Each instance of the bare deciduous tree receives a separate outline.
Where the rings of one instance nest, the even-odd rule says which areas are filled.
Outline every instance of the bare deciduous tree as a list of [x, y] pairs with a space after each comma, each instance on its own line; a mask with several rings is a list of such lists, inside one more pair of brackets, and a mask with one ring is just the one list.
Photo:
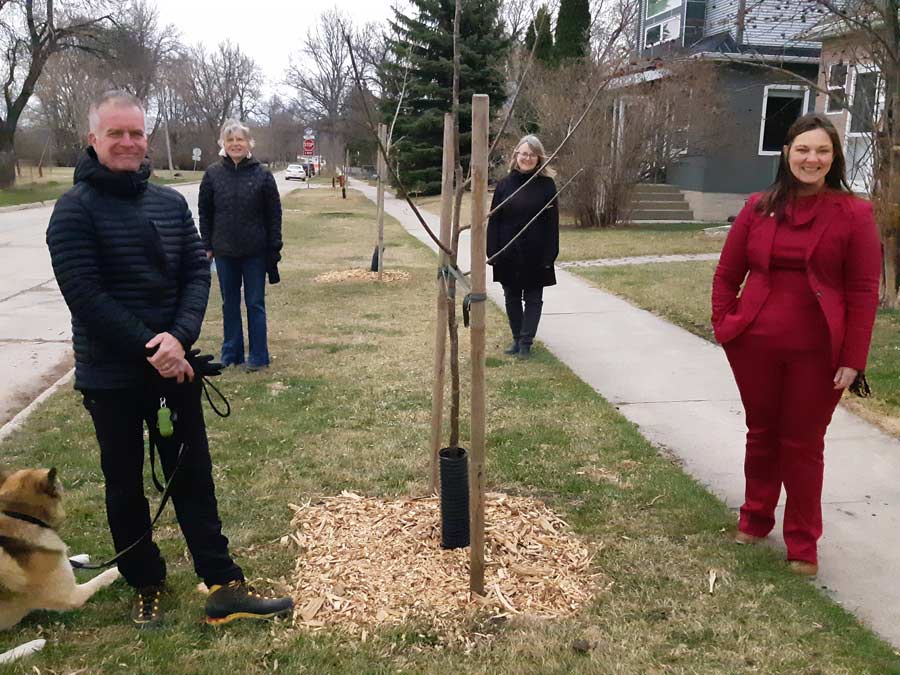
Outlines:
[[107, 0], [85, 0], [70, 3], [64, 8], [55, 8], [53, 0], [6, 0], [0, 3], [0, 51], [3, 55], [0, 69], [3, 91], [3, 106], [0, 118], [0, 189], [12, 185], [15, 177], [14, 137], [21, 117], [35, 90], [36, 85], [49, 58], [55, 53], [72, 49], [95, 51], [100, 49], [98, 38], [110, 20], [113, 3]]
[[188, 51], [189, 76], [185, 83], [189, 93], [187, 101], [195, 116], [205, 124], [211, 133], [216, 135], [224, 121], [233, 115], [244, 119], [256, 106], [262, 82], [260, 67], [235, 44], [227, 40], [220, 43], [215, 50], [208, 52], [201, 43]]

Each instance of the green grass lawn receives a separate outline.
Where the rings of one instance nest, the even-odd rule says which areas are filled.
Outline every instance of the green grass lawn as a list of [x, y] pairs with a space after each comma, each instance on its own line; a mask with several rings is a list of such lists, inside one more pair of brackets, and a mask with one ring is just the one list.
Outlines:
[[724, 237], [707, 235], [702, 230], [716, 225], [708, 223], [662, 223], [658, 224], [628, 225], [613, 228], [591, 229], [580, 229], [572, 227], [561, 227], [559, 262], [635, 256], [704, 253], [719, 253], [724, 243]]
[[[0, 207], [55, 200], [72, 186], [72, 169], [64, 167], [55, 167], [46, 170], [44, 178], [39, 179], [36, 174], [30, 177], [28, 172], [24, 173], [22, 178], [17, 180], [16, 185], [12, 188], [0, 190]], [[177, 171], [179, 177], [166, 170], [156, 170], [150, 181], [159, 184], [175, 184], [196, 181], [202, 179], [203, 171]]]
[[[618, 295], [710, 341], [715, 340], [709, 320], [712, 276], [716, 266], [715, 260], [671, 263], [623, 266], [619, 267], [574, 268], [570, 270], [588, 279], [597, 285]], [[867, 376], [874, 394], [871, 398], [863, 399], [845, 395], [844, 402], [848, 407], [892, 433], [900, 437], [900, 312], [883, 310], [878, 312], [867, 369]]]
[[[731, 544], [735, 515], [641, 437], [633, 425], [541, 347], [526, 364], [503, 356], [507, 328], [501, 311], [488, 304], [488, 413], [486, 478], [489, 488], [542, 499], [565, 519], [594, 554], [592, 569], [602, 583], [592, 602], [575, 616], [553, 621], [518, 616], [492, 627], [465, 620], [460, 631], [493, 635], [476, 640], [471, 650], [445, 645], [421, 622], [394, 627], [374, 625], [365, 642], [328, 628], [313, 634], [284, 623], [211, 629], [201, 623], [203, 598], [193, 589], [197, 581], [170, 510], [155, 535], [170, 564], [167, 625], [155, 633], [136, 633], [127, 621], [129, 590], [120, 582], [97, 595], [84, 610], [62, 615], [39, 612], [0, 638], [0, 651], [39, 636], [49, 640], [45, 651], [8, 669], [17, 673], [137, 673], [156, 674], [285, 673], [560, 674], [729, 674], [882, 675], [900, 672], [899, 656], [808, 582], [792, 576], [773, 551]], [[387, 218], [387, 268], [409, 271], [410, 281], [383, 285], [366, 282], [315, 284], [315, 275], [368, 264], [374, 206], [355, 192], [309, 190], [287, 196], [281, 284], [268, 290], [271, 369], [254, 375], [228, 369], [218, 382], [235, 407], [230, 420], [207, 416], [220, 509], [233, 550], [249, 577], [267, 588], [285, 589], [302, 553], [279, 544], [291, 521], [290, 503], [300, 504], [346, 490], [373, 496], [421, 495], [427, 483], [435, 256]], [[74, 551], [89, 551], [99, 558], [110, 553], [97, 448], [90, 422], [73, 390], [51, 396], [20, 432], [0, 443], [0, 454], [10, 466], [57, 466], [67, 487], [68, 522], [62, 533]], [[214, 290], [201, 346], [215, 352], [221, 337], [220, 299]], [[463, 372], [467, 372], [468, 335], [461, 329]], [[586, 653], [571, 648], [574, 639], [586, 639], [592, 648]], [[716, 592], [708, 590], [709, 570], [717, 570]]]
[[55, 200], [71, 187], [71, 182], [64, 182], [52, 181], [50, 182], [34, 183], [22, 185], [17, 185], [11, 188], [0, 189], [0, 206], [10, 206], [45, 201]]

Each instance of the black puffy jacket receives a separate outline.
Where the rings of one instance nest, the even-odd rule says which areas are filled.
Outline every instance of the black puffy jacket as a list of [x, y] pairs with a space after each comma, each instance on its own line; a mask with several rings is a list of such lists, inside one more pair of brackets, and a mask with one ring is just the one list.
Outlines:
[[100, 163], [90, 147], [75, 168], [75, 185], [56, 202], [47, 231], [47, 241], [57, 282], [71, 312], [77, 389], [116, 389], [140, 385], [147, 371], [145, 344], [160, 332], [169, 332], [188, 350], [198, 338], [206, 308], [210, 285], [209, 264], [185, 199], [173, 189], [149, 183], [150, 166], [146, 164], [137, 172], [112, 172]]
[[[492, 211], [514, 193], [513, 197], [489, 218], [487, 229], [487, 253], [489, 257], [499, 252], [534, 218], [526, 231], [493, 263], [493, 280], [507, 286], [522, 288], [546, 287], [556, 284], [554, 263], [559, 252], [559, 217], [555, 183], [551, 177], [537, 176], [523, 188], [518, 190], [532, 176], [514, 170], [497, 184], [491, 206]], [[542, 211], [549, 202], [550, 207]]]
[[206, 168], [199, 190], [198, 209], [201, 237], [207, 250], [211, 250], [216, 256], [237, 257], [247, 257], [265, 254], [270, 264], [279, 260], [282, 246], [282, 209], [278, 189], [273, 175], [254, 158], [245, 158], [236, 166], [228, 156]]

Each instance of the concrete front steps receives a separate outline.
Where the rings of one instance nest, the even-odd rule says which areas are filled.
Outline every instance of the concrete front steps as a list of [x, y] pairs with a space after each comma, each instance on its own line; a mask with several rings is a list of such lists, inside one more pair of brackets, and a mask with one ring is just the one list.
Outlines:
[[647, 184], [643, 183], [636, 186], [632, 199], [630, 219], [634, 221], [661, 221], [688, 222], [694, 220], [694, 215], [682, 192], [673, 186], [662, 184]]

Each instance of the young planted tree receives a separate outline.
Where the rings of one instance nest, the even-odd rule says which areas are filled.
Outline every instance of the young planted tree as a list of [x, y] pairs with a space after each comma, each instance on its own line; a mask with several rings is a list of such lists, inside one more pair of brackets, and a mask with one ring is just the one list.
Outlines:
[[53, 0], [0, 0], [0, 80], [2, 84], [3, 102], [0, 108], [0, 189], [12, 186], [15, 178], [15, 158], [14, 141], [19, 122], [48, 60], [53, 54], [68, 50], [99, 51], [101, 46], [98, 40], [103, 28], [110, 24], [114, 3], [103, 0], [85, 0], [67, 3], [65, 8], [55, 7]]

